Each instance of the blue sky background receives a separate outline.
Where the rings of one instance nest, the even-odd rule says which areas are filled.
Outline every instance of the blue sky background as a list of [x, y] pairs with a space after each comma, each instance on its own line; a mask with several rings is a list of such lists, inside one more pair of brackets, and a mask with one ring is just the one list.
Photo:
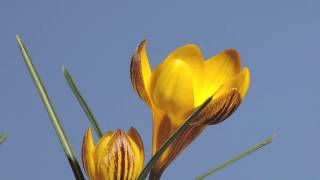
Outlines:
[[73, 175], [66, 158], [20, 55], [15, 40], [15, 34], [19, 32], [29, 48], [35, 64], [50, 94], [67, 133], [79, 158], [83, 134], [89, 123], [66, 83], [62, 71], [62, 65], [66, 65], [104, 130], [127, 129], [131, 126], [136, 127], [143, 138], [146, 151], [146, 159], [150, 158], [151, 144], [151, 114], [148, 109], [133, 91], [129, 77], [129, 66], [131, 57], [136, 46], [145, 38], [149, 39], [148, 50], [150, 63], [154, 67], [174, 49], [188, 43], [195, 43], [201, 47], [203, 55], [207, 58], [226, 48], [234, 47], [240, 51], [243, 64], [250, 68], [252, 82], [247, 96], [239, 109], [224, 123], [210, 127], [181, 155], [171, 165], [163, 175], [163, 179], [192, 179], [214, 166], [247, 149], [274, 133], [278, 135], [272, 144], [207, 179], [227, 180], [234, 179], [261, 180], [280, 179], [319, 179], [320, 126], [319, 115], [320, 99], [319, 92], [320, 4], [317, 0], [258, 1], [254, 0], [194, 1], [190, 0], [144, 1], [115, 1], [99, 0], [95, 1], [75, 0], [71, 1], [55, 0], [48, 1], [44, 0], [1, 0], [0, 5], [0, 110], [1, 114], [0, 131], [9, 133], [8, 139], [0, 148], [0, 179], [10, 180], [27, 179], [74, 179]]

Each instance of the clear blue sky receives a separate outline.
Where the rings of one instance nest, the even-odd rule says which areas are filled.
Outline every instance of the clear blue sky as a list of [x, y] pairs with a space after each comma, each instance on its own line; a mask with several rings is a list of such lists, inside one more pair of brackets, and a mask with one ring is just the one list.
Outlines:
[[276, 140], [270, 145], [213, 176], [207, 179], [227, 180], [234, 179], [256, 180], [285, 179], [320, 179], [319, 169], [320, 133], [319, 109], [320, 105], [320, 86], [319, 82], [320, 3], [316, 0], [259, 1], [253, 0], [196, 1], [192, 0], [142, 1], [128, 1], [42, 0], [1, 0], [0, 5], [0, 110], [1, 114], [0, 132], [8, 132], [8, 139], [0, 148], [0, 179], [7, 180], [30, 179], [74, 179], [65, 156], [20, 55], [15, 40], [15, 34], [19, 32], [29, 48], [35, 64], [50, 94], [67, 133], [79, 158], [83, 134], [89, 123], [65, 82], [62, 71], [62, 64], [67, 66], [105, 131], [118, 128], [127, 129], [132, 125], [138, 129], [144, 141], [147, 160], [150, 156], [151, 146], [151, 113], [134, 92], [131, 86], [129, 76], [129, 66], [131, 57], [135, 48], [142, 39], [149, 38], [148, 50], [151, 66], [155, 66], [174, 49], [188, 43], [195, 43], [200, 46], [206, 58], [226, 48], [235, 48], [240, 51], [243, 64], [250, 68], [252, 80], [248, 95], [239, 109], [226, 121], [219, 125], [210, 127], [164, 172], [163, 179], [192, 179], [221, 162], [247, 149], [273, 133], [278, 133]]

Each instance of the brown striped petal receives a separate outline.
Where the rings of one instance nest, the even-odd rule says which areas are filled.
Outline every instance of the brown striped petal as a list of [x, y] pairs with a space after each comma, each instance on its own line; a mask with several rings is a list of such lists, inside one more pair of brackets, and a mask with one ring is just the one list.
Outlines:
[[217, 98], [213, 98], [211, 102], [199, 113], [194, 122], [196, 124], [201, 124], [212, 125], [217, 124], [223, 121], [233, 113], [239, 106], [241, 102], [241, 95], [238, 90], [234, 88], [225, 94], [222, 95]]
[[137, 178], [142, 169], [143, 164], [141, 165], [141, 156], [139, 148], [129, 136], [127, 136], [125, 132], [121, 130], [117, 130], [113, 135], [106, 146], [103, 148], [102, 152], [103, 156], [99, 156], [99, 159], [96, 159], [98, 162], [96, 169], [97, 180], [116, 180], [135, 179]]
[[146, 49], [147, 40], [143, 40], [136, 49], [132, 58], [130, 68], [130, 74], [132, 85], [135, 90], [141, 99], [150, 107], [151, 107], [151, 103], [148, 90], [149, 88], [150, 81], [151, 75], [151, 69], [149, 63], [147, 54]]

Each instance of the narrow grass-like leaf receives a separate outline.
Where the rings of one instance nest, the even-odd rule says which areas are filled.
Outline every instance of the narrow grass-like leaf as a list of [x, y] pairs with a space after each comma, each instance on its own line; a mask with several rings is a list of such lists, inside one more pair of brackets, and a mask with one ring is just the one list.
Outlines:
[[2, 144], [7, 138], [7, 133], [2, 133], [0, 136], [0, 144]]
[[65, 78], [69, 86], [76, 97], [83, 110], [86, 114], [97, 135], [101, 138], [103, 135], [102, 131], [99, 125], [96, 120], [95, 116], [94, 115], [90, 109], [86, 102], [82, 96], [79, 91], [70, 74], [65, 66], [63, 66], [63, 70]]
[[211, 170], [196, 178], [196, 180], [202, 180], [209, 176], [210, 176], [216, 173], [222, 169], [228, 166], [244, 157], [267, 145], [271, 143], [272, 142], [275, 135], [274, 135], [270, 137], [269, 137], [265, 140], [255, 146], [244, 152], [225, 162], [219, 165]]
[[67, 157], [74, 174], [75, 178], [78, 180], [84, 180], [84, 177], [78, 162], [72, 148], [71, 144], [70, 144], [64, 131], [57, 114], [44, 86], [37, 71], [32, 63], [32, 61], [27, 49], [19, 35], [16, 35], [16, 39], [20, 49], [22, 56], [32, 78], [41, 98], [42, 102], [44, 105], [46, 109], [51, 120], [53, 126], [59, 139], [62, 146]]
[[144, 180], [147, 176], [151, 169], [154, 165], [156, 162], [170, 145], [182, 134], [195, 119], [198, 114], [209, 104], [212, 99], [212, 97], [209, 97], [199, 108], [192, 113], [178, 129], [172, 134], [160, 148], [153, 157], [152, 157], [144, 168], [139, 176], [138, 180]]

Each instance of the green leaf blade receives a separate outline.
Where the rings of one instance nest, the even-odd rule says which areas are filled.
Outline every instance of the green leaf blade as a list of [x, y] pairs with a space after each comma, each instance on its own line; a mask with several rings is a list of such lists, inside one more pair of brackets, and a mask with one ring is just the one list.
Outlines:
[[16, 35], [16, 39], [18, 44], [24, 61], [32, 78], [37, 89], [43, 104], [45, 107], [47, 111], [53, 126], [59, 139], [62, 146], [75, 176], [77, 180], [84, 180], [84, 177], [82, 171], [74, 153], [71, 144], [70, 144], [62, 126], [57, 114], [44, 86], [37, 71], [33, 64], [27, 48], [26, 47], [19, 35]]
[[263, 141], [246, 151], [223, 163], [217, 166], [211, 170], [207, 172], [196, 178], [196, 180], [202, 180], [209, 176], [213, 175], [219, 171], [225, 168], [248, 155], [265, 146], [271, 143], [273, 140], [275, 136], [275, 135], [268, 137], [267, 139]]
[[87, 116], [89, 120], [97, 135], [98, 135], [100, 139], [103, 135], [102, 131], [94, 115], [90, 109], [88, 105], [79, 91], [71, 76], [69, 72], [65, 66], [63, 66], [63, 70], [64, 76], [68, 84], [79, 103], [83, 110]]
[[2, 133], [0, 136], [0, 144], [3, 144], [6, 140], [8, 135], [6, 134], [8, 133]]

